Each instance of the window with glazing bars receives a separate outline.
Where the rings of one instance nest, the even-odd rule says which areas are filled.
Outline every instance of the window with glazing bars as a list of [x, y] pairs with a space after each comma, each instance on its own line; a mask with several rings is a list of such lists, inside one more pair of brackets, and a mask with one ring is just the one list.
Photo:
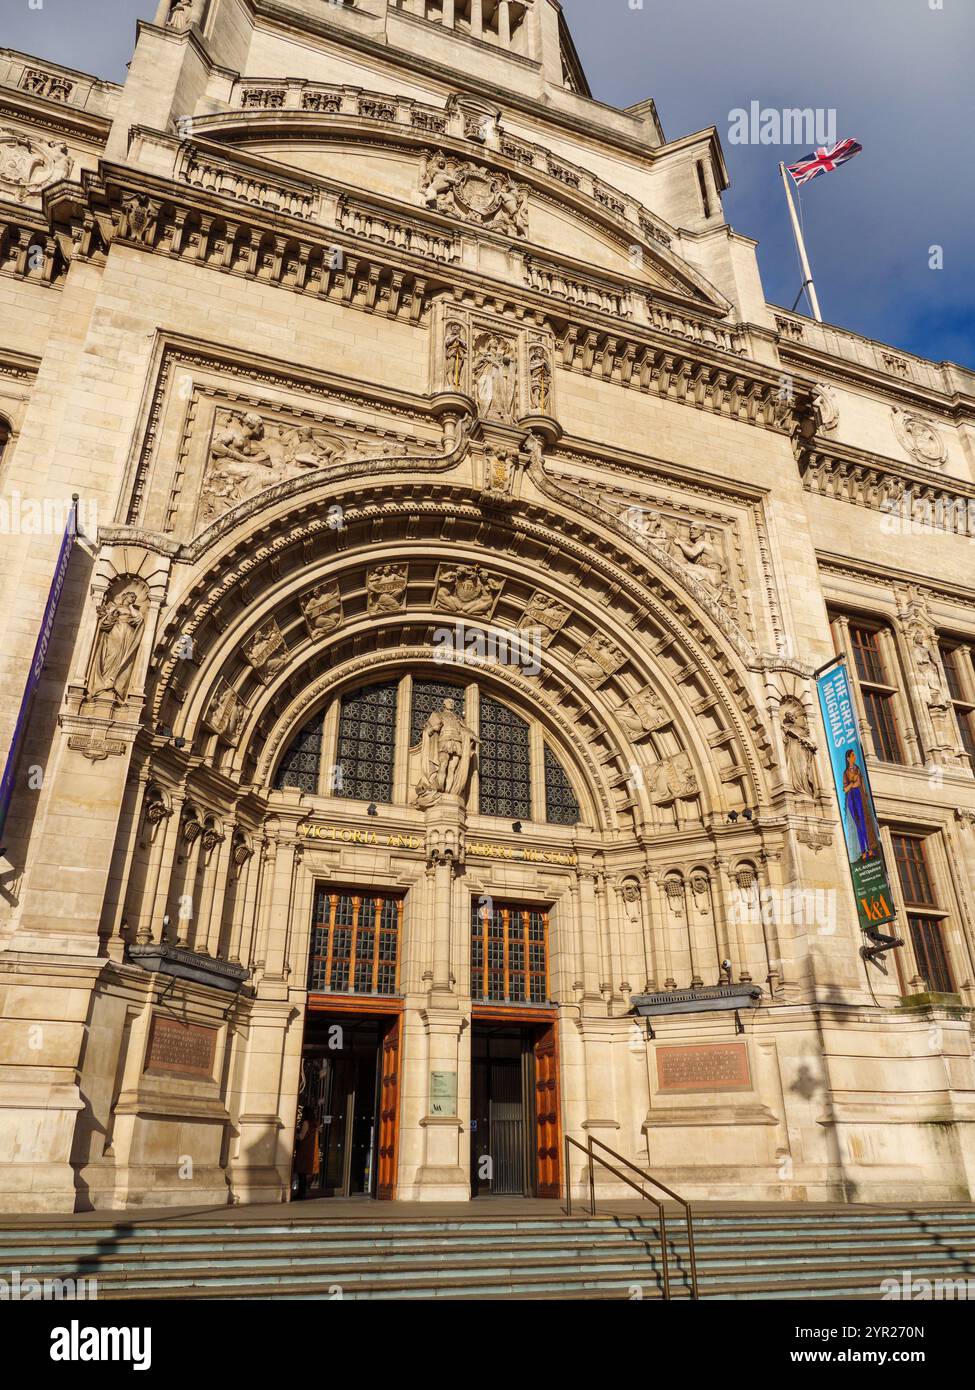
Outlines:
[[548, 912], [543, 909], [506, 904], [481, 905], [476, 900], [472, 904], [472, 938], [471, 943], [472, 995], [475, 1000], [500, 1003], [543, 1004], [548, 1003]]
[[531, 768], [529, 724], [504, 705], [485, 695], [480, 696], [480, 745], [478, 751], [478, 763], [480, 775], [480, 814], [511, 819], [531, 820]]
[[446, 699], [453, 699], [457, 713], [463, 720], [465, 707], [465, 687], [445, 682], [422, 680], [417, 679], [413, 682], [410, 742], [412, 747], [421, 741], [424, 728], [431, 714], [442, 709]]
[[567, 775], [553, 752], [546, 746], [544, 752], [545, 788], [546, 800], [546, 821], [551, 824], [566, 825], [575, 825], [581, 818], [581, 814], [579, 804]]
[[322, 748], [324, 716], [320, 713], [304, 727], [289, 746], [279, 766], [275, 781], [276, 789], [294, 787], [311, 794], [316, 794], [318, 790]]
[[940, 910], [929, 868], [924, 841], [920, 836], [895, 834], [892, 841], [902, 893], [908, 909], [908, 921], [918, 972], [933, 991], [948, 993], [955, 991], [944, 938], [943, 914]]
[[307, 988], [314, 992], [390, 995], [397, 993], [398, 950], [403, 904], [402, 898], [335, 891], [324, 885], [317, 885], [315, 896]]
[[970, 650], [943, 643], [940, 648], [942, 663], [956, 718], [961, 744], [971, 767], [975, 769], [975, 679]]
[[393, 682], [374, 685], [347, 695], [342, 699], [336, 760], [335, 793], [342, 798], [381, 803], [391, 803], [392, 794], [398, 684]]
[[904, 757], [897, 725], [894, 702], [894, 693], [890, 686], [882, 651], [880, 630], [860, 624], [851, 623], [849, 629], [854, 663], [859, 680], [866, 717], [872, 731], [876, 755], [885, 762], [904, 763]]

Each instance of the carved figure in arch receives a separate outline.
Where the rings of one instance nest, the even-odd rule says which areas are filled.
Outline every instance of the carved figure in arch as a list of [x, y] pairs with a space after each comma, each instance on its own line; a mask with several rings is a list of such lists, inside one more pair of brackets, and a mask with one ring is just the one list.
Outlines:
[[421, 769], [416, 788], [416, 805], [418, 809], [427, 809], [445, 796], [465, 798], [478, 741], [474, 733], [463, 721], [457, 712], [455, 701], [448, 697], [443, 703], [442, 709], [431, 714], [423, 730], [420, 759]]
[[224, 682], [215, 693], [204, 720], [211, 730], [228, 743], [234, 744], [239, 737], [247, 715], [247, 708], [241, 700], [232, 686]]
[[145, 614], [142, 601], [136, 589], [125, 588], [117, 597], [104, 599], [98, 606], [96, 636], [88, 685], [89, 695], [93, 697], [110, 694], [118, 700], [124, 700], [128, 692], [133, 668], [145, 626]]
[[535, 591], [519, 623], [519, 631], [539, 631], [542, 648], [548, 648], [555, 637], [572, 615], [570, 609], [556, 600], [547, 598], [541, 591]]
[[344, 615], [339, 587], [337, 583], [316, 587], [311, 596], [301, 604], [302, 614], [310, 636], [313, 640], [319, 637], [327, 636], [341, 625]]
[[321, 468], [344, 456], [345, 450], [341, 442], [333, 439], [308, 424], [295, 427], [284, 427], [279, 431], [284, 450], [281, 462], [284, 470]]
[[258, 631], [244, 652], [245, 657], [255, 670], [262, 682], [267, 683], [280, 671], [287, 662], [288, 654], [283, 635], [275, 622], [271, 621]]
[[408, 578], [408, 566], [387, 564], [369, 571], [367, 578], [367, 595], [369, 616], [380, 616], [401, 612], [405, 608]]
[[697, 778], [691, 763], [690, 757], [685, 751], [657, 764], [652, 770], [649, 781], [649, 793], [651, 802], [656, 805], [664, 805], [677, 799], [696, 795], [699, 789]]
[[581, 677], [591, 684], [599, 684], [613, 674], [625, 663], [626, 657], [608, 638], [596, 632], [580, 649], [575, 660], [575, 669]]
[[634, 738], [640, 738], [668, 723], [668, 715], [651, 688], [647, 687], [633, 695], [618, 711], [619, 718], [629, 734]]
[[492, 615], [504, 584], [503, 580], [487, 574], [480, 565], [469, 566], [462, 565], [454, 568], [443, 570], [439, 573], [435, 606], [449, 612], [471, 617], [488, 617]]
[[813, 798], [819, 795], [820, 788], [816, 765], [816, 744], [812, 741], [807, 713], [801, 701], [792, 696], [782, 701], [779, 710], [779, 719], [785, 743], [786, 763], [790, 785], [795, 792]]

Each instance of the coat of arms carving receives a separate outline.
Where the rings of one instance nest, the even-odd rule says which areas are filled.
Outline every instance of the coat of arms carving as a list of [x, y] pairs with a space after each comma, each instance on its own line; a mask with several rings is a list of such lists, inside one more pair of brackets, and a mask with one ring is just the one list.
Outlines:
[[505, 174], [490, 171], [472, 163], [457, 160], [440, 151], [428, 153], [424, 158], [420, 172], [420, 194], [426, 206], [443, 214], [455, 217], [507, 235], [528, 236], [528, 190]]

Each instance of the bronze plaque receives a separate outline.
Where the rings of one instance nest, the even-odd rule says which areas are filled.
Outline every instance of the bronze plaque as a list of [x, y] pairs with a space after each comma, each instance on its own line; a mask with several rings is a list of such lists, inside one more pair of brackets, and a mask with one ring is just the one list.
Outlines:
[[152, 1020], [144, 1072], [192, 1078], [212, 1079], [218, 1030], [200, 1025], [184, 1023], [180, 1020], [157, 1014]]
[[658, 1084], [660, 1092], [681, 1092], [724, 1091], [750, 1089], [751, 1084], [747, 1047], [744, 1042], [723, 1044], [657, 1047], [656, 1052]]

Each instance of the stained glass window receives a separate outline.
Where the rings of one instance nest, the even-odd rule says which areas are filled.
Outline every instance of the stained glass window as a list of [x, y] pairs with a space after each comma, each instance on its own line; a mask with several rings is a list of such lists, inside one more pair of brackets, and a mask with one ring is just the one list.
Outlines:
[[480, 698], [480, 746], [478, 751], [480, 775], [480, 811], [482, 815], [531, 820], [531, 767], [528, 723], [506, 706], [483, 694]]
[[460, 717], [464, 717], [465, 693], [463, 687], [452, 683], [424, 680], [414, 680], [412, 702], [410, 742], [412, 747], [420, 742], [426, 722], [434, 711], [442, 709], [444, 700], [448, 698], [453, 699]]
[[389, 804], [392, 800], [392, 793], [398, 682], [371, 686], [345, 696], [342, 700], [336, 761], [335, 794], [343, 798]]
[[314, 795], [318, 789], [321, 760], [324, 716], [320, 713], [304, 727], [291, 743], [279, 766], [275, 781], [275, 789], [294, 787]]
[[575, 825], [581, 817], [579, 804], [567, 775], [552, 751], [546, 746], [544, 752], [546, 807], [546, 819], [548, 823], [563, 825]]

